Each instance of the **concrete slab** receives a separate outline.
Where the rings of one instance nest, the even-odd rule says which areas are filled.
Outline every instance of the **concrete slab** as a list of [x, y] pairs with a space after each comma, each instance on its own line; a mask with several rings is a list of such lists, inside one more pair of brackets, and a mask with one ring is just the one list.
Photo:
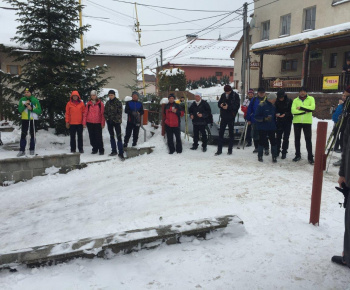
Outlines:
[[234, 215], [228, 215], [220, 217], [187, 222], [170, 225], [154, 227], [129, 231], [97, 237], [87, 238], [79, 240], [53, 244], [12, 251], [7, 253], [0, 253], [0, 269], [17, 267], [15, 265], [24, 264], [28, 266], [50, 265], [60, 263], [72, 259], [80, 257], [90, 258], [95, 257], [106, 257], [111, 251], [114, 253], [123, 253], [125, 254], [144, 249], [149, 249], [157, 247], [163, 243], [169, 245], [179, 243], [189, 239], [185, 237], [197, 237], [205, 239], [208, 234], [213, 234], [220, 231], [223, 233], [232, 234], [235, 238], [245, 233], [243, 221]]
[[149, 154], [153, 152], [153, 148], [155, 147], [145, 147], [141, 148], [133, 147], [129, 147], [124, 149], [126, 157], [126, 158], [130, 158], [145, 154]]

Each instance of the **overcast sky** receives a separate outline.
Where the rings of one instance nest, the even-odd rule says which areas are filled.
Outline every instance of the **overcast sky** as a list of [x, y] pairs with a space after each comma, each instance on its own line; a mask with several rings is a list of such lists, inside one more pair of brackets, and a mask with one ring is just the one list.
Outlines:
[[[209, 10], [214, 12], [192, 11], [183, 11], [141, 6], [137, 5], [138, 16], [142, 33], [141, 41], [147, 58], [145, 61], [146, 66], [154, 64], [161, 48], [165, 49], [164, 56], [172, 48], [182, 44], [186, 43], [186, 34], [197, 33], [202, 30], [213, 24], [214, 29], [205, 30], [199, 33], [199, 37], [209, 39], [217, 39], [221, 33], [222, 38], [231, 34], [236, 33], [228, 38], [237, 40], [241, 37], [242, 23], [241, 9], [239, 13], [226, 14], [241, 8], [244, 3], [253, 1], [233, 0], [219, 0], [215, 1], [211, 0], [178, 0], [174, 1], [166, 0], [138, 0], [137, 3], [151, 5], [192, 10]], [[135, 5], [111, 0], [82, 0], [82, 4], [96, 7], [94, 15], [86, 15], [92, 17], [96, 20], [114, 22], [117, 30], [119, 25], [128, 25], [133, 26], [135, 14]], [[192, 22], [180, 23], [182, 22], [197, 19], [203, 19]], [[253, 9], [253, 5], [248, 5], [248, 11]], [[156, 42], [163, 42], [153, 45], [148, 45]], [[165, 41], [172, 38], [177, 38], [170, 41]], [[168, 24], [170, 23], [179, 23], [177, 24]], [[112, 35], [110, 37], [118, 37]]]

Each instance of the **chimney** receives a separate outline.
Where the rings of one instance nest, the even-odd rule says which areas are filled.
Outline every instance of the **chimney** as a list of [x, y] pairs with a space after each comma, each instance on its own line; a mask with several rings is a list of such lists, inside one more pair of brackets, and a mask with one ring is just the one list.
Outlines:
[[187, 34], [187, 36], [186, 34], [187, 42], [190, 42], [198, 37], [198, 35], [194, 34]]

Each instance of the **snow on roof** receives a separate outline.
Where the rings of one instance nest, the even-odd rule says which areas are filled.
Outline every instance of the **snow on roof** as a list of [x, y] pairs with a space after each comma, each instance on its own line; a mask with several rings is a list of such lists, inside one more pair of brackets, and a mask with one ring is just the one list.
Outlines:
[[[143, 50], [136, 41], [136, 35], [131, 26], [120, 26], [113, 22], [102, 22], [95, 18], [85, 17], [85, 15], [96, 15], [96, 8], [88, 4], [83, 4], [86, 6], [83, 10], [83, 24], [87, 24], [91, 25], [90, 29], [84, 36], [84, 46], [99, 44], [96, 54], [101, 55], [119, 56], [128, 57], [145, 57]], [[11, 40], [16, 34], [16, 27], [21, 24], [16, 20], [18, 17], [15, 10], [0, 9], [0, 25], [3, 29], [0, 30], [0, 44], [7, 46], [18, 47], [19, 44]], [[80, 50], [80, 42], [78, 41], [75, 45], [75, 49]], [[6, 7], [13, 7], [6, 3], [2, 3], [1, 6]]]
[[194, 39], [194, 40], [183, 45], [177, 47], [168, 53], [162, 62], [167, 63], [181, 65], [189, 65], [223, 67], [233, 67], [235, 62], [230, 58], [230, 54], [237, 44], [237, 40], [224, 40], [202, 39]]
[[256, 43], [251, 47], [251, 50], [253, 50], [270, 47], [278, 45], [291, 43], [301, 41], [307, 39], [311, 39], [309, 40], [323, 36], [330, 35], [344, 31], [350, 30], [350, 22], [346, 22], [348, 23], [343, 23], [341, 24], [328, 27], [314, 30], [301, 33], [281, 38], [271, 40], [263, 41]]
[[178, 68], [174, 68], [172, 69], [167, 69], [160, 71], [159, 70], [159, 74], [163, 74], [167, 76], [174, 76], [178, 74], [184, 74], [185, 72], [185, 71]]

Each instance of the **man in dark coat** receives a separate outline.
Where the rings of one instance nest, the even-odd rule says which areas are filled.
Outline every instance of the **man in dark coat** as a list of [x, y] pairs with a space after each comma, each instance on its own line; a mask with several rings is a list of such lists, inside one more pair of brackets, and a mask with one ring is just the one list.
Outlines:
[[289, 144], [289, 139], [292, 125], [293, 117], [291, 110], [292, 104], [292, 100], [287, 97], [284, 90], [280, 89], [277, 93], [277, 99], [275, 104], [276, 108], [277, 126], [277, 143], [276, 141], [277, 149], [277, 156], [279, 156], [281, 149], [282, 137], [283, 139], [282, 150], [282, 154], [281, 159], [285, 159], [288, 152]]
[[[338, 183], [341, 188], [345, 188], [342, 186], [350, 187], [350, 152], [349, 148], [350, 144], [350, 117], [346, 121], [346, 125], [344, 133], [343, 142], [342, 160], [340, 166]], [[350, 202], [347, 202], [345, 213], [345, 228], [343, 248], [343, 252], [342, 256], [333, 256], [332, 261], [341, 265], [350, 267]], [[347, 98], [350, 98], [350, 91], [347, 95]], [[347, 114], [350, 114], [349, 108], [347, 108]]]
[[220, 127], [219, 131], [218, 148], [215, 154], [216, 156], [222, 154], [222, 150], [224, 138], [224, 135], [227, 125], [229, 129], [229, 141], [228, 154], [231, 155], [233, 146], [234, 138], [234, 120], [237, 113], [240, 107], [240, 99], [238, 94], [233, 91], [231, 85], [224, 85], [224, 92], [221, 96], [218, 102], [218, 106], [220, 109]]
[[[180, 118], [184, 113], [180, 105], [175, 103], [175, 98], [174, 94], [170, 94], [168, 97], [169, 103], [165, 106], [164, 110], [165, 118], [165, 129], [167, 136], [167, 141], [169, 150], [169, 154], [173, 154], [176, 150], [177, 153], [182, 153], [182, 146], [180, 130]], [[173, 137], [175, 134], [176, 142], [176, 147], [175, 149]]]
[[210, 105], [204, 100], [203, 101], [201, 93], [197, 92], [195, 94], [195, 101], [191, 105], [189, 109], [190, 118], [192, 119], [193, 127], [193, 135], [194, 133], [193, 139], [194, 143], [190, 149], [195, 150], [198, 148], [199, 134], [200, 132], [202, 136], [202, 148], [203, 152], [207, 152], [207, 136], [206, 131], [207, 119], [211, 113]]
[[264, 102], [260, 103], [255, 114], [255, 119], [257, 123], [257, 126], [259, 133], [258, 160], [261, 162], [263, 161], [263, 154], [264, 148], [267, 142], [267, 138], [270, 140], [272, 157], [272, 160], [275, 164], [277, 161], [277, 153], [275, 133], [276, 133], [276, 109], [274, 105], [277, 97], [275, 93], [270, 93]]
[[140, 126], [144, 112], [142, 102], [138, 101], [139, 97], [139, 93], [135, 90], [132, 94], [132, 100], [125, 103], [125, 112], [127, 115], [127, 122], [126, 131], [124, 139], [124, 148], [128, 147], [127, 146], [132, 133], [133, 133], [133, 139], [132, 146], [136, 146], [137, 144]]
[[345, 73], [344, 78], [344, 83], [345, 89], [349, 84], [350, 86], [350, 58], [348, 58], [342, 69], [342, 72]]

